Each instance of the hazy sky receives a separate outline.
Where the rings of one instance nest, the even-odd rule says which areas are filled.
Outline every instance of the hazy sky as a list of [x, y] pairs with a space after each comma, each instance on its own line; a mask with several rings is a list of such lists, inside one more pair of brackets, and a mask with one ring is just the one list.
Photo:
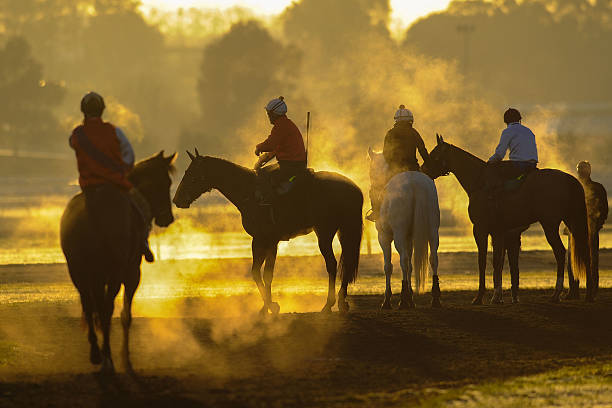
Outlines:
[[[278, 14], [293, 0], [183, 0], [142, 0], [145, 10], [151, 7], [170, 9], [182, 7], [185, 8], [195, 7], [210, 8], [227, 8], [238, 5], [253, 9], [258, 14]], [[406, 26], [416, 19], [431, 12], [441, 10], [446, 8], [450, 0], [390, 0], [393, 10], [393, 14], [392, 18], [401, 20], [402, 25]]]

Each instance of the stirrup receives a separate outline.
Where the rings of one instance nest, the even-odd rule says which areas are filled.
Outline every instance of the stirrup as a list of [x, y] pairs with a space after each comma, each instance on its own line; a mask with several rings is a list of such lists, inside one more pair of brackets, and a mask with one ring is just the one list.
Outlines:
[[372, 208], [366, 213], [365, 219], [372, 222], [376, 222], [377, 218], [375, 213]]

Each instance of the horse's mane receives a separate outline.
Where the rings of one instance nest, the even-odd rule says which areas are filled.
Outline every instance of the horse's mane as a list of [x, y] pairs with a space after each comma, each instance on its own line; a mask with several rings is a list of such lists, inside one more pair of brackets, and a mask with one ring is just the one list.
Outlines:
[[210, 163], [214, 163], [214, 165], [223, 167], [224, 169], [233, 170], [238, 170], [242, 172], [251, 174], [256, 175], [254, 170], [238, 164], [226, 159], [221, 158], [212, 156], [203, 156], [203, 159]]
[[467, 151], [452, 144], [445, 142], [444, 143], [463, 154], [469, 158], [476, 161], [480, 162], [484, 165], [486, 162], [473, 154]]
[[[155, 154], [155, 155], [141, 160], [136, 163], [133, 168], [130, 172], [130, 176], [136, 175], [148, 172], [150, 169], [164, 165], [166, 165], [166, 161], [163, 155]], [[174, 164], [168, 166], [168, 173], [173, 175], [176, 171], [176, 168]]]

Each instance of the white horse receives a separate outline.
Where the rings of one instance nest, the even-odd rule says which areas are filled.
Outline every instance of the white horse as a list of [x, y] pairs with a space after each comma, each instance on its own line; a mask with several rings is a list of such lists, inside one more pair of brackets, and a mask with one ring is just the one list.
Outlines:
[[438, 267], [438, 257], [440, 214], [436, 187], [432, 179], [423, 173], [415, 171], [409, 171], [397, 174], [387, 182], [387, 165], [382, 153], [373, 151], [370, 147], [368, 152], [370, 164], [371, 195], [377, 190], [383, 194], [380, 214], [376, 222], [379, 243], [383, 251], [386, 282], [385, 299], [380, 309], [391, 309], [391, 276], [393, 268], [391, 257], [391, 246], [392, 240], [400, 257], [400, 263], [403, 274], [400, 309], [414, 308], [411, 278], [414, 264], [417, 293], [425, 289], [427, 277], [427, 258], [430, 250], [429, 261], [432, 271], [432, 307], [440, 307], [440, 291], [437, 271]]

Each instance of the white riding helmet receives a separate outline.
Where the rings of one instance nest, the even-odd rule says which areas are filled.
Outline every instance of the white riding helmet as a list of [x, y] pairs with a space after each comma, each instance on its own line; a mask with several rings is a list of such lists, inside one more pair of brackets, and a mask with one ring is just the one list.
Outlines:
[[414, 122], [414, 118], [412, 112], [404, 107], [406, 106], [402, 104], [396, 112], [394, 118], [396, 122], [401, 121], [405, 121]]
[[284, 98], [285, 97], [281, 96], [272, 100], [266, 105], [265, 110], [272, 113], [279, 115], [283, 115], [287, 113], [287, 106], [285, 102], [284, 103]]

